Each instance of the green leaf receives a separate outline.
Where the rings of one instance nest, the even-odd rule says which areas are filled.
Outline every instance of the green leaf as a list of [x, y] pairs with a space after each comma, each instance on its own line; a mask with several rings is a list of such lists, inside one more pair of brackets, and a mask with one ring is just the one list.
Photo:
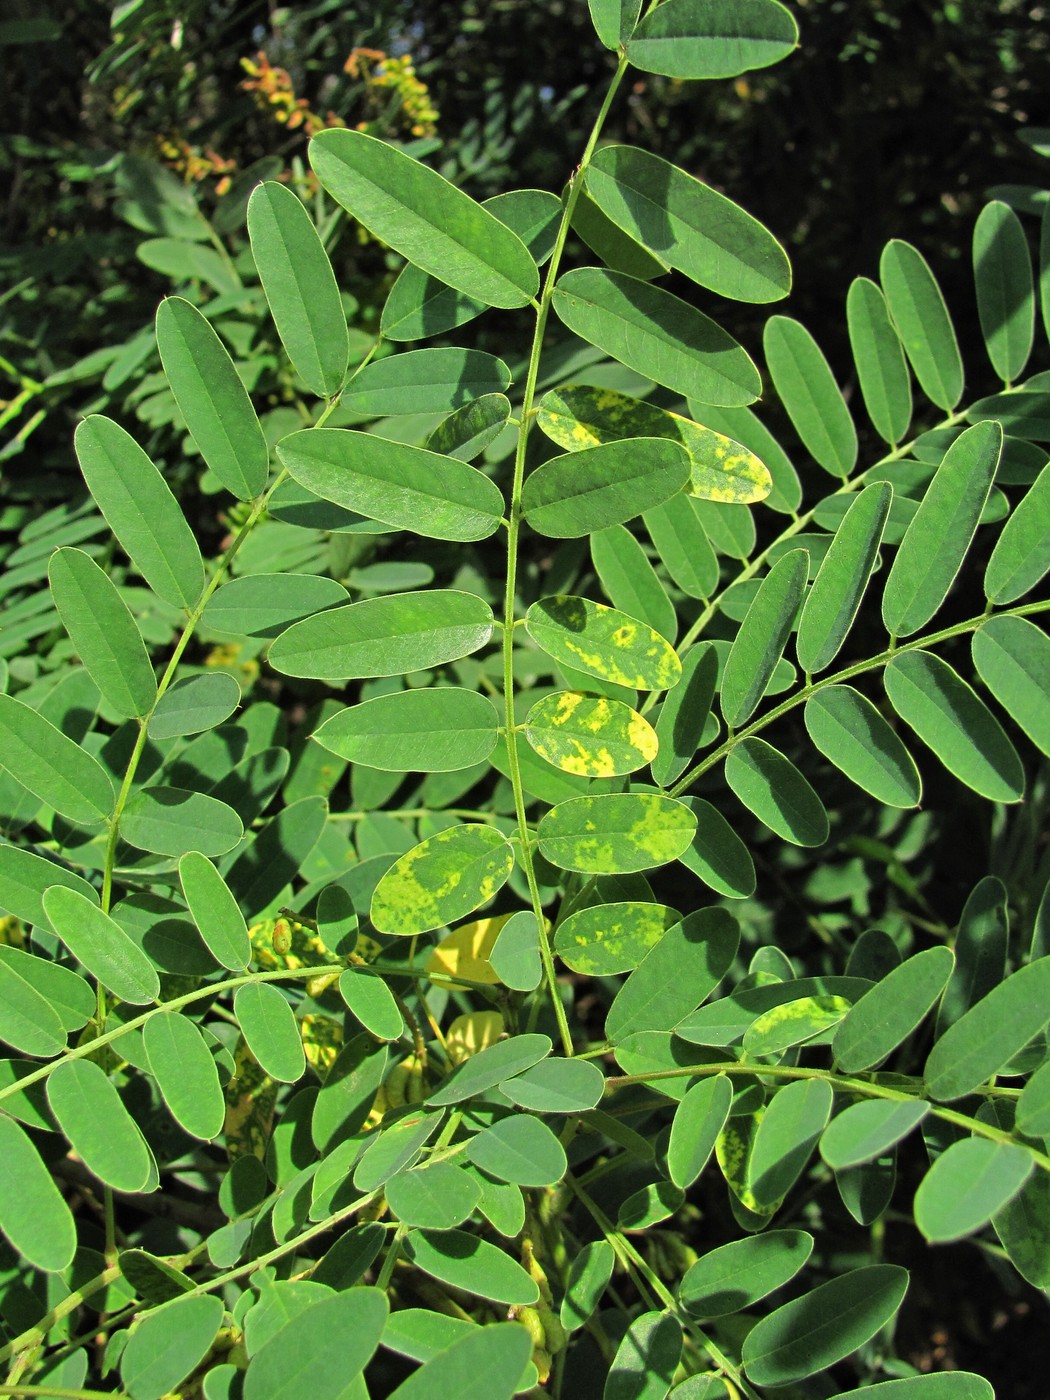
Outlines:
[[111, 780], [99, 762], [77, 743], [27, 704], [5, 694], [0, 694], [0, 751], [3, 766], [14, 779], [42, 802], [72, 822], [83, 825], [93, 825], [107, 818], [112, 812], [114, 796]]
[[[934, 1039], [938, 1038], [972, 1006], [1005, 979], [1009, 936], [1008, 891], [998, 876], [986, 875], [977, 881], [967, 897], [959, 921], [954, 944], [955, 966], [938, 1008]], [[1033, 957], [1037, 955], [1037, 941], [1033, 938]]]
[[627, 43], [627, 58], [635, 68], [679, 79], [708, 79], [729, 78], [777, 63], [791, 53], [798, 43], [798, 29], [789, 11], [773, 0], [668, 0], [646, 14]]
[[836, 657], [852, 626], [876, 562], [892, 499], [892, 488], [886, 483], [874, 483], [861, 491], [848, 509], [837, 530], [805, 600], [798, 626], [796, 649], [799, 663], [807, 674], [818, 673], [827, 668]]
[[834, 1117], [824, 1132], [820, 1142], [820, 1152], [825, 1162], [837, 1172], [871, 1161], [885, 1154], [923, 1121], [930, 1111], [930, 1105], [922, 1100], [909, 1099], [901, 1100], [870, 1099], [856, 1102]]
[[453, 1228], [473, 1213], [481, 1194], [476, 1181], [460, 1167], [451, 1162], [434, 1161], [430, 1165], [399, 1173], [387, 1183], [385, 1193], [390, 1210], [404, 1223], [411, 1226], [441, 1230]]
[[420, 593], [393, 594], [347, 605], [299, 621], [280, 634], [269, 650], [269, 663], [281, 674], [311, 678], [343, 681], [351, 678], [399, 675], [461, 658], [483, 647], [491, 638], [494, 619], [490, 606], [476, 595], [455, 590], [435, 589]]
[[531, 1306], [540, 1298], [538, 1286], [519, 1264], [500, 1249], [464, 1231], [452, 1230], [443, 1232], [410, 1231], [404, 1240], [403, 1251], [408, 1260], [425, 1273], [443, 1282], [477, 1296], [508, 1305]]
[[158, 854], [179, 857], [194, 849], [208, 856], [220, 855], [235, 848], [243, 834], [243, 825], [236, 812], [225, 803], [201, 793], [177, 788], [156, 786], [142, 789], [129, 799], [122, 817], [121, 834], [133, 847]]
[[368, 1145], [354, 1173], [353, 1182], [356, 1189], [362, 1191], [374, 1191], [398, 1173], [411, 1167], [417, 1161], [424, 1146], [437, 1131], [444, 1117], [443, 1111], [428, 1112], [421, 1108], [411, 1107], [404, 1110], [401, 1116], [391, 1115]]
[[101, 910], [95, 902], [74, 889], [56, 885], [47, 890], [43, 897], [44, 910], [55, 932], [77, 960], [116, 996], [135, 1005], [144, 1005], [154, 1002], [161, 994], [157, 971], [145, 954], [112, 917]]
[[131, 436], [113, 420], [92, 414], [78, 425], [73, 441], [82, 473], [95, 502], [133, 565], [157, 595], [175, 607], [193, 608], [204, 587], [204, 569], [197, 542], [176, 500], [160, 472]]
[[[669, 438], [683, 445], [690, 458], [690, 476], [687, 490], [690, 495], [723, 502], [749, 504], [765, 498], [772, 484], [768, 470], [756, 455], [730, 437], [651, 404], [608, 389], [572, 384], [548, 391], [541, 401], [536, 421], [546, 435], [571, 454], [602, 444], [640, 438]], [[675, 505], [682, 497], [672, 497], [661, 506], [653, 507], [649, 515]]]
[[1036, 1165], [1031, 1154], [1018, 1145], [974, 1137], [953, 1142], [936, 1160], [916, 1191], [913, 1208], [915, 1224], [930, 1243], [944, 1243], [965, 1237], [981, 1227], [1019, 1192]]
[[252, 957], [252, 948], [243, 914], [223, 878], [208, 859], [197, 851], [188, 851], [179, 860], [179, 875], [183, 893], [191, 915], [208, 949], [220, 964], [231, 971], [240, 972], [246, 969]]
[[232, 264], [215, 249], [185, 239], [171, 238], [157, 238], [144, 241], [136, 247], [136, 255], [144, 265], [161, 273], [177, 282], [201, 280], [221, 294], [235, 294], [243, 285]]
[[828, 1122], [833, 1104], [833, 1091], [825, 1080], [810, 1079], [790, 1082], [773, 1095], [758, 1126], [752, 1146], [748, 1166], [748, 1179], [751, 1195], [757, 1205], [751, 1209], [776, 1208], [786, 1196], [805, 1168]]
[[223, 1320], [223, 1299], [207, 1294], [196, 1294], [175, 1300], [141, 1318], [128, 1335], [120, 1362], [121, 1379], [131, 1400], [157, 1400], [173, 1391], [199, 1364], [209, 1351]]
[[664, 501], [685, 488], [690, 476], [689, 456], [681, 445], [664, 438], [640, 438], [612, 442], [555, 457], [529, 474], [522, 493], [522, 508], [526, 522], [541, 534], [557, 538], [577, 538], [627, 520]]
[[214, 1059], [198, 1027], [186, 1016], [171, 1012], [151, 1017], [143, 1029], [143, 1043], [150, 1069], [157, 1081], [161, 1096], [173, 1117], [190, 1135], [205, 1141], [213, 1140], [222, 1132], [225, 1114], [225, 1102]]
[[741, 1355], [748, 1378], [756, 1385], [782, 1385], [813, 1375], [858, 1349], [894, 1317], [904, 1298], [908, 1283], [908, 1271], [898, 1266], [881, 1264], [853, 1270], [786, 1304], [759, 1321], [745, 1339]]
[[572, 1259], [560, 1309], [560, 1322], [570, 1332], [583, 1327], [593, 1314], [612, 1276], [616, 1255], [606, 1239], [587, 1242]]
[[517, 1113], [501, 1119], [471, 1139], [466, 1150], [466, 1157], [495, 1179], [531, 1187], [548, 1187], [560, 1182], [568, 1168], [565, 1152], [556, 1135], [542, 1120], [527, 1113]]
[[914, 247], [903, 241], [894, 239], [887, 244], [880, 259], [880, 277], [892, 319], [920, 386], [933, 403], [946, 411], [953, 410], [962, 395], [964, 374], [954, 329], [940, 289], [926, 261]]
[[473, 691], [452, 687], [434, 687], [383, 695], [339, 711], [324, 722], [311, 736], [324, 748], [349, 761], [390, 772], [450, 772], [467, 768], [486, 759], [497, 743], [500, 718], [491, 701]]
[[524, 306], [535, 296], [540, 285], [536, 265], [521, 239], [494, 216], [433, 171], [379, 139], [349, 129], [332, 129], [315, 136], [310, 144], [310, 162], [326, 191], [379, 239], [431, 276], [488, 305], [509, 308]]
[[897, 653], [886, 668], [884, 682], [887, 695], [895, 711], [933, 751], [946, 768], [970, 788], [993, 801], [1019, 802], [1024, 790], [1024, 772], [1016, 751], [992, 713], [949, 665], [931, 652], [911, 650]]
[[850, 1003], [843, 998], [831, 996], [799, 997], [781, 1004], [758, 1016], [745, 1031], [742, 1043], [745, 1052], [750, 1058], [779, 1054], [790, 1047], [826, 1038], [826, 1033], [840, 1022], [850, 1009]]
[[1022, 392], [1013, 390], [978, 399], [967, 408], [965, 417], [972, 422], [997, 419], [1005, 432], [1014, 439], [1032, 443], [1044, 443], [1050, 440], [1050, 395], [1037, 389], [1030, 380], [1032, 387]]
[[804, 711], [804, 721], [811, 740], [819, 751], [861, 788], [886, 805], [901, 808], [918, 806], [922, 792], [921, 778], [911, 756], [892, 728], [873, 704], [851, 686], [824, 686], [807, 700]]
[[545, 1113], [577, 1113], [594, 1108], [601, 1099], [604, 1091], [604, 1077], [598, 1066], [589, 1061], [552, 1057], [541, 1061], [521, 1074], [500, 1082], [499, 1091], [514, 1104], [531, 1111]]
[[122, 718], [147, 716], [156, 697], [157, 684], [146, 648], [130, 610], [111, 579], [86, 553], [74, 548], [60, 548], [51, 557], [47, 571], [54, 603], [78, 655], [108, 705]]
[[340, 994], [354, 1017], [374, 1036], [380, 1039], [392, 1041], [398, 1039], [404, 1032], [404, 1023], [401, 1012], [393, 995], [381, 978], [367, 971], [354, 968], [344, 972], [339, 979]]
[[475, 459], [497, 438], [507, 425], [511, 412], [510, 401], [502, 393], [488, 393], [458, 408], [434, 428], [423, 445], [428, 451], [467, 462]]
[[875, 282], [859, 276], [850, 285], [846, 304], [848, 329], [862, 395], [870, 418], [880, 436], [893, 447], [906, 435], [912, 412], [912, 399], [909, 373], [900, 340], [891, 320], [885, 297]]
[[[457, 291], [438, 276], [429, 276], [422, 268], [409, 263], [400, 273], [389, 293], [382, 311], [380, 329], [385, 339], [399, 342], [425, 339], [442, 334], [469, 321], [486, 310], [487, 303]], [[550, 256], [562, 212], [561, 200], [548, 191], [524, 189], [506, 192], [482, 201], [482, 207], [510, 229], [522, 241], [538, 265]]]
[[796, 548], [781, 558], [762, 581], [734, 640], [724, 667], [720, 695], [721, 710], [728, 726], [738, 728], [747, 722], [759, 704], [786, 646], [805, 590], [809, 572], [808, 551]]
[[[745, 983], [714, 1002], [700, 1008], [680, 1022], [675, 1031], [676, 1035], [694, 1044], [713, 1046], [727, 1046], [740, 1041], [754, 1022], [774, 1008], [812, 998], [843, 999], [849, 1003], [857, 1001], [873, 984], [865, 978], [850, 976], [823, 976], [802, 978], [753, 985]], [[812, 1038], [814, 1044], [827, 1042], [832, 1036], [827, 1032]]]
[[422, 413], [445, 413], [470, 404], [483, 395], [498, 394], [507, 389], [511, 380], [510, 370], [502, 360], [479, 350], [444, 347], [403, 352], [372, 362], [351, 380], [341, 397], [341, 406], [356, 414], [375, 416]]
[[408, 529], [430, 538], [467, 541], [485, 538], [497, 529], [504, 512], [503, 497], [494, 483], [470, 465], [420, 448], [392, 442], [363, 432], [325, 428], [302, 430], [282, 440], [277, 454], [293, 478], [317, 496], [400, 529]]
[[514, 849], [500, 832], [484, 824], [454, 826], [416, 845], [402, 857], [383, 875], [372, 898], [370, 916], [375, 929], [387, 934], [414, 935], [451, 924], [488, 902], [508, 880], [514, 863]]
[[77, 1245], [76, 1229], [70, 1210], [29, 1136], [13, 1119], [0, 1114], [0, 1152], [4, 1165], [4, 1189], [0, 1194], [0, 1229], [16, 1252], [30, 1265], [45, 1272], [57, 1273], [66, 1269], [72, 1261]]
[[651, 766], [653, 778], [662, 787], [668, 786], [680, 776], [699, 747], [709, 717], [718, 677], [718, 653], [709, 643], [701, 643], [689, 650], [682, 665], [682, 680], [666, 697], [661, 706], [655, 729], [660, 748]]
[[[954, 1371], [945, 1373], [921, 1375], [884, 1382], [865, 1388], [873, 1392], [871, 1400], [995, 1400], [991, 1385], [983, 1378], [968, 1372]], [[863, 1392], [853, 1390], [837, 1394], [830, 1400], [853, 1400]]]
[[194, 306], [179, 297], [165, 298], [157, 313], [157, 342], [164, 370], [185, 423], [202, 457], [225, 488], [241, 501], [250, 501], [260, 495], [265, 487], [268, 469], [268, 449], [255, 411], [228, 353], [209, 322]]
[[1015, 1269], [1034, 1287], [1045, 1288], [1050, 1285], [1050, 1213], [1050, 1177], [1045, 1171], [1037, 1170], [1031, 1175], [1017, 1194], [992, 1217], [992, 1224]]
[[817, 794], [792, 762], [765, 741], [752, 736], [743, 739], [732, 749], [724, 764], [726, 781], [741, 803], [775, 833], [784, 839], [801, 846], [820, 846], [827, 840], [830, 827], [827, 814]]
[[548, 1036], [532, 1033], [524, 1033], [489, 1046], [462, 1062], [427, 1100], [428, 1106], [446, 1105], [462, 1102], [522, 1073], [546, 1058], [551, 1053], [552, 1043]]
[[678, 1301], [691, 1314], [700, 1318], [714, 1318], [742, 1312], [790, 1281], [806, 1263], [813, 1249], [814, 1237], [804, 1230], [785, 1229], [737, 1240], [709, 1251], [690, 1267], [679, 1284]]
[[556, 805], [542, 819], [537, 830], [539, 853], [559, 868], [593, 874], [625, 873], [658, 867], [676, 859], [688, 847], [696, 827], [696, 818], [685, 804], [659, 794], [631, 793], [574, 798]]
[[585, 695], [577, 691], [561, 691], [545, 697], [532, 706], [526, 718], [524, 732], [529, 743], [544, 759], [564, 771], [588, 777], [608, 777], [632, 772], [646, 765], [655, 757], [659, 746], [656, 735], [649, 723], [636, 711], [619, 701]]
[[638, 20], [642, 0], [588, 0], [591, 19], [598, 37], [605, 47], [615, 51], [629, 38]]
[[44, 892], [53, 885], [60, 884], [77, 891], [97, 904], [98, 893], [80, 876], [51, 860], [19, 847], [0, 844], [0, 907], [28, 925], [37, 924], [47, 927], [48, 923], [42, 900]]
[[278, 333], [300, 378], [313, 393], [328, 399], [337, 393], [346, 375], [349, 346], [346, 320], [334, 271], [309, 214], [292, 190], [271, 180], [255, 187], [247, 206], [247, 225], [253, 256]]
[[1015, 601], [1031, 591], [1050, 569], [1050, 534], [1044, 525], [1050, 513], [1050, 463], [1042, 470], [1005, 524], [989, 560], [984, 579], [985, 595], [991, 603], [1002, 605]]
[[610, 218], [595, 201], [585, 186], [579, 191], [571, 218], [571, 227], [604, 266], [616, 272], [621, 272], [647, 281], [662, 276], [669, 270], [666, 262], [653, 254]]
[[620, 901], [596, 905], [573, 913], [558, 926], [554, 942], [555, 949], [563, 962], [575, 972], [591, 976], [609, 976], [636, 968], [648, 952], [681, 917], [676, 910], [659, 903]]
[[697, 828], [690, 846], [678, 859], [711, 889], [729, 899], [749, 898], [756, 888], [755, 866], [748, 848], [720, 810], [706, 800], [694, 797], [682, 797], [685, 803], [697, 816]]
[[265, 910], [296, 876], [321, 837], [327, 821], [327, 803], [321, 795], [310, 795], [283, 807], [252, 836], [225, 874], [226, 882], [249, 921]]
[[590, 544], [591, 557], [604, 591], [614, 606], [644, 621], [673, 644], [677, 633], [677, 621], [675, 607], [641, 545], [632, 533], [623, 525], [615, 525], [592, 534]]
[[761, 379], [750, 357], [726, 332], [689, 304], [667, 292], [635, 278], [597, 268], [584, 267], [564, 273], [554, 289], [553, 308], [561, 320], [572, 331], [646, 377], [668, 388], [716, 405], [739, 406], [753, 402], [761, 392]]
[[706, 601], [715, 591], [718, 581], [718, 562], [698, 517], [693, 501], [687, 496], [679, 495], [646, 512], [643, 517], [646, 528], [661, 560], [673, 582], [690, 597]]
[[777, 392], [802, 442], [818, 464], [833, 475], [848, 477], [856, 462], [858, 447], [854, 423], [825, 356], [808, 330], [798, 322], [786, 316], [774, 316], [767, 321], [763, 336], [763, 345], [767, 366]]
[[369, 1115], [388, 1064], [387, 1046], [379, 1046], [365, 1033], [346, 1040], [328, 1072], [313, 1107], [310, 1126], [311, 1137], [315, 1146], [326, 1154], [358, 1132]]
[[945, 989], [954, 966], [954, 956], [950, 949], [942, 946], [928, 949], [909, 958], [876, 983], [854, 1006], [840, 1026], [832, 1043], [836, 1064], [843, 1073], [850, 1074], [876, 1066], [911, 1034], [931, 1010]]
[[677, 1319], [668, 1313], [652, 1311], [640, 1314], [632, 1320], [619, 1344], [603, 1388], [603, 1400], [664, 1400], [680, 1363], [683, 1344], [682, 1328]]
[[144, 1190], [154, 1169], [152, 1155], [140, 1130], [124, 1105], [115, 1085], [99, 1065], [89, 1059], [73, 1059], [56, 1066], [47, 1082], [48, 1103], [53, 1115], [75, 1151], [89, 1171], [115, 1190], [135, 1192]]
[[233, 676], [224, 671], [187, 677], [175, 682], [158, 701], [147, 727], [150, 738], [164, 739], [199, 733], [217, 727], [233, 713], [241, 699], [240, 688]]
[[607, 681], [634, 689], [664, 690], [676, 685], [681, 675], [681, 664], [671, 645], [651, 627], [617, 610], [584, 598], [559, 595], [538, 600], [527, 610], [525, 621], [526, 630], [540, 648], [560, 663]]
[[432, 1400], [435, 1395], [456, 1396], [458, 1400], [511, 1400], [518, 1389], [529, 1358], [531, 1344], [529, 1333], [517, 1322], [499, 1322], [472, 1328], [431, 1358], [390, 1394], [390, 1400]]
[[264, 573], [242, 576], [223, 584], [210, 598], [204, 610], [203, 619], [206, 626], [220, 632], [231, 632], [248, 636], [274, 637], [293, 622], [318, 614], [333, 606], [347, 602], [347, 590], [333, 579], [315, 575], [291, 573], [273, 574]]
[[505, 986], [517, 991], [532, 991], [539, 985], [542, 974], [538, 927], [534, 912], [522, 910], [512, 915], [503, 925], [489, 954], [489, 960], [494, 971]]
[[275, 1080], [293, 1084], [303, 1075], [306, 1064], [299, 1023], [289, 1003], [276, 986], [265, 982], [254, 982], [238, 987], [234, 999], [234, 1014], [248, 1047], [265, 1072]]
[[586, 169], [586, 189], [591, 198], [614, 223], [661, 260], [717, 294], [742, 302], [767, 303], [789, 294], [791, 282], [790, 264], [782, 247], [763, 225], [727, 198], [661, 157], [625, 144], [600, 147]]
[[1050, 1062], [1046, 1062], [1036, 1071], [1024, 1086], [1017, 1101], [1015, 1123], [1018, 1132], [1030, 1138], [1044, 1138], [1050, 1135]]
[[349, 1288], [311, 1304], [272, 1335], [251, 1360], [244, 1377], [243, 1400], [297, 1400], [307, 1394], [314, 1400], [359, 1400], [361, 1391], [354, 1383], [376, 1350], [390, 1309], [384, 1292], [372, 1287]]
[[48, 1058], [60, 1054], [66, 1047], [67, 1031], [62, 1018], [39, 988], [33, 985], [32, 977], [37, 965], [45, 961], [0, 943], [0, 1038], [8, 1045], [29, 1055]]
[[733, 964], [741, 936], [737, 920], [725, 909], [710, 907], [693, 911], [667, 931], [645, 955], [616, 994], [606, 1019], [606, 1037], [614, 1044], [630, 1033], [651, 1030], [670, 1030], [708, 997]]
[[937, 1100], [948, 1101], [966, 1096], [997, 1072], [1050, 1022], [1050, 957], [1043, 957], [1015, 972], [994, 988], [948, 1028], [935, 1044], [926, 1062], [924, 1078], [928, 1093]]
[[1000, 616], [990, 618], [974, 632], [971, 643], [974, 666], [981, 679], [998, 701], [1036, 746], [1050, 757], [1050, 640], [1045, 631], [1021, 617]]
[[[675, 1110], [667, 1151], [667, 1172], [673, 1184], [684, 1190], [691, 1186], [705, 1168], [730, 1111], [733, 1093], [729, 1076], [718, 1075], [695, 1083], [688, 1089]], [[690, 1307], [685, 1296], [680, 1294], [683, 1305]]]
[[891, 636], [910, 636], [923, 627], [941, 607], [962, 565], [987, 501], [1002, 449], [1002, 428], [993, 421], [970, 426], [949, 448], [905, 534], [884, 585], [881, 616]]
[[1000, 201], [992, 201], [980, 211], [973, 233], [973, 265], [979, 317], [989, 358], [996, 373], [1008, 386], [1021, 375], [1031, 352], [1034, 335], [1035, 302], [1032, 269], [1026, 236], [1020, 220], [1012, 208]]

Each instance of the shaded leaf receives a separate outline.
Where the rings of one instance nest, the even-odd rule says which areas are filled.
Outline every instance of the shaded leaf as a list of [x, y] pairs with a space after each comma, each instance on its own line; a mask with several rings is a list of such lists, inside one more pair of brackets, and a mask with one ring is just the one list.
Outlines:
[[880, 436], [893, 447], [900, 442], [907, 431], [912, 411], [910, 378], [901, 343], [891, 320], [884, 295], [875, 282], [859, 276], [850, 285], [846, 304], [848, 329], [862, 394], [870, 418]]
[[967, 683], [949, 665], [934, 654], [921, 650], [899, 651], [885, 669], [884, 682], [887, 695], [895, 711], [933, 751], [946, 768], [970, 788], [993, 801], [1017, 802], [1024, 792], [1024, 771], [1015, 750], [996, 719]]
[[440, 1281], [487, 1299], [505, 1304], [532, 1306], [540, 1296], [538, 1286], [519, 1264], [500, 1249], [463, 1231], [453, 1230], [441, 1232], [410, 1231], [404, 1242], [404, 1254], [416, 1267]]
[[1050, 639], [1044, 631], [1024, 618], [1008, 616], [991, 617], [974, 632], [971, 643], [974, 666], [981, 679], [998, 701], [1034, 744], [1050, 757]]
[[643, 375], [670, 389], [719, 405], [733, 406], [752, 403], [760, 395], [761, 383], [757, 369], [744, 350], [715, 323], [687, 303], [669, 293], [635, 278], [597, 268], [576, 268], [562, 275], [555, 288], [552, 306], [567, 328]]
[[903, 808], [917, 806], [922, 794], [921, 778], [911, 756], [892, 728], [873, 704], [851, 686], [824, 686], [807, 700], [804, 710], [804, 721], [810, 737], [817, 749], [861, 788], [886, 805]]
[[1023, 371], [1032, 348], [1034, 333], [1035, 301], [1031, 262], [1026, 235], [1017, 214], [1004, 202], [996, 200], [984, 206], [977, 219], [973, 235], [973, 268], [980, 324], [990, 360], [998, 376], [1007, 384], [1017, 379]]
[[643, 149], [622, 145], [602, 146], [592, 157], [586, 173], [586, 191], [612, 221], [651, 252], [705, 288], [738, 301], [764, 303], [781, 298], [790, 291], [790, 266], [783, 248], [762, 225], [733, 202], [669, 162]]
[[950, 949], [942, 946], [928, 949], [911, 957], [885, 975], [854, 1006], [840, 1026], [832, 1043], [836, 1063], [844, 1073], [851, 1074], [879, 1064], [920, 1024], [942, 994], [954, 967], [954, 957]]
[[665, 438], [638, 438], [612, 442], [550, 459], [527, 476], [522, 494], [522, 508], [526, 522], [539, 533], [556, 538], [577, 538], [627, 520], [668, 499], [686, 486], [690, 473], [689, 456], [679, 444]]
[[809, 556], [806, 550], [795, 549], [781, 558], [762, 581], [734, 640], [723, 669], [720, 698], [722, 712], [728, 726], [735, 729], [746, 723], [760, 703], [790, 635], [809, 576]]
[[832, 475], [848, 477], [857, 460], [857, 438], [852, 418], [824, 355], [808, 330], [798, 322], [788, 317], [777, 315], [767, 321], [763, 336], [763, 346], [768, 369], [777, 392], [801, 440], [815, 460]]
[[734, 746], [726, 760], [725, 773], [727, 783], [741, 802], [774, 832], [785, 839], [802, 846], [818, 846], [826, 842], [830, 828], [826, 812], [817, 794], [796, 767], [781, 753], [763, 740], [748, 736]]
[[771, 1231], [759, 1236], [737, 1240], [709, 1251], [688, 1269], [679, 1286], [678, 1297], [683, 1307], [692, 1315], [702, 1318], [714, 1318], [743, 1311], [790, 1281], [806, 1263], [813, 1249], [814, 1237], [804, 1230], [787, 1229]]
[[5, 694], [0, 694], [0, 751], [4, 767], [12, 777], [42, 802], [75, 823], [91, 825], [106, 819], [113, 809], [114, 795], [111, 780], [98, 760], [27, 704]]
[[776, 1309], [752, 1328], [743, 1345], [742, 1362], [749, 1379], [757, 1385], [781, 1385], [810, 1376], [855, 1351], [893, 1318], [902, 1302], [908, 1285], [908, 1272], [900, 1266], [881, 1264], [853, 1270]]

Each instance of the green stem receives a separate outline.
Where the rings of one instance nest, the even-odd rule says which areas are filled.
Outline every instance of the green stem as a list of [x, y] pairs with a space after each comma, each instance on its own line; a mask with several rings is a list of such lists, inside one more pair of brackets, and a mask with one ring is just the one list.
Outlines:
[[521, 421], [516, 450], [507, 531], [507, 562], [504, 604], [503, 655], [503, 679], [508, 767], [520, 837], [521, 859], [537, 923], [541, 961], [566, 1057], [573, 1054], [572, 1038], [558, 988], [555, 968], [533, 862], [518, 753], [514, 696], [513, 636], [517, 595], [517, 557], [522, 518], [521, 497], [524, 480], [528, 439], [534, 420], [534, 403], [545, 331], [560, 264], [585, 173], [614, 98], [628, 66], [626, 56], [622, 56], [588, 138], [579, 167], [570, 184], [536, 312], [536, 322], [522, 400]]
[[759, 1400], [738, 1369], [692, 1319], [682, 1313], [674, 1297], [627, 1237], [617, 1229], [571, 1173], [567, 1173], [565, 1180], [600, 1228], [619, 1259], [635, 1275], [642, 1275], [651, 1291], [667, 1311], [678, 1318], [684, 1329], [688, 1330], [721, 1371], [748, 1400]]
[[[709, 1063], [660, 1071], [609, 1077], [606, 1081], [606, 1095], [611, 1094], [623, 1087], [685, 1077], [708, 1077], [719, 1074], [741, 1074], [753, 1077], [795, 1080], [806, 1079], [821, 1079], [835, 1089], [865, 1097], [902, 1101], [923, 1099], [922, 1081], [914, 1080], [914, 1088], [879, 1084], [873, 1080], [843, 1075], [817, 1068], [749, 1063]], [[1024, 1142], [1020, 1142], [1010, 1133], [952, 1109], [931, 1103], [930, 1110], [932, 1116], [966, 1129], [973, 1134], [997, 1143], [1019, 1145], [1029, 1152], [1034, 1162], [1044, 1170], [1050, 1172], [1050, 1155]]]
[[[737, 731], [702, 761], [686, 772], [668, 791], [671, 796], [677, 797], [708, 770], [723, 760], [744, 739], [760, 731], [824, 688], [843, 683], [861, 674], [884, 667], [896, 656], [909, 650], [926, 648], [974, 631], [987, 620], [987, 614], [983, 613], [965, 621], [905, 642], [900, 642], [878, 654], [838, 671], [818, 681], [806, 684], [784, 701], [744, 728]], [[1050, 611], [1050, 600], [1042, 600], [1000, 610], [995, 616], [1023, 616]]]

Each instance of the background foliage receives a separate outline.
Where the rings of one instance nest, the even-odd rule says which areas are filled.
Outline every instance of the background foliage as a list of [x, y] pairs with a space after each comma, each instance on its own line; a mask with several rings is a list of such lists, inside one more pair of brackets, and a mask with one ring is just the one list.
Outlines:
[[[886, 1397], [971, 1397], [1021, 1395], [1050, 1277], [1046, 1191], [1047, 748], [1045, 353], [1048, 236], [1041, 232], [1045, 31], [1025, 6], [799, 4], [801, 46], [783, 63], [706, 82], [632, 67], [602, 129], [602, 148], [570, 185], [617, 57], [593, 38], [619, 4], [486, 7], [132, 4], [5, 20], [10, 196], [4, 213], [3, 700], [0, 1134], [11, 1187], [1, 1208], [5, 1393], [403, 1395], [438, 1383], [492, 1397], [540, 1381], [561, 1395], [831, 1395], [879, 1382]], [[412, 328], [426, 289], [399, 270], [433, 256], [432, 200], [444, 198], [407, 156], [466, 190], [563, 270], [540, 294], [541, 335], [530, 348], [530, 262], [476, 205], [459, 292], [495, 309]], [[763, 402], [741, 350], [731, 391], [688, 321], [685, 378], [665, 338], [623, 339], [624, 290], [661, 323], [666, 286], [724, 326], [765, 369]], [[630, 192], [656, 172], [667, 209], [709, 197], [623, 142], [709, 181], [777, 232], [795, 267], [791, 300], [777, 245], [720, 204], [734, 260], [714, 272], [700, 234]], [[347, 171], [386, 158], [354, 132], [390, 139], [405, 156], [382, 170], [404, 206], [394, 221], [372, 209]], [[518, 728], [508, 749], [500, 709], [509, 694]], [[396, 496], [383, 466], [430, 498]], [[579, 216], [558, 233], [563, 193]]]

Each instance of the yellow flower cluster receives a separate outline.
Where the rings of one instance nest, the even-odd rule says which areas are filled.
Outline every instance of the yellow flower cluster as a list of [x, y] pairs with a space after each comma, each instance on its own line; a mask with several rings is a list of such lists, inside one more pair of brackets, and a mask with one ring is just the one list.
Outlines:
[[236, 167], [236, 160], [226, 159], [210, 148], [201, 149], [177, 135], [162, 136], [156, 139], [157, 154], [167, 165], [181, 175], [187, 183], [196, 183], [217, 176], [216, 194], [223, 195], [228, 191], [231, 182], [230, 176]]
[[355, 78], [361, 78], [368, 88], [393, 90], [399, 99], [401, 116], [414, 137], [435, 134], [439, 114], [431, 99], [427, 86], [416, 74], [411, 56], [391, 57], [383, 51], [365, 48], [355, 48], [344, 63], [344, 72]]

